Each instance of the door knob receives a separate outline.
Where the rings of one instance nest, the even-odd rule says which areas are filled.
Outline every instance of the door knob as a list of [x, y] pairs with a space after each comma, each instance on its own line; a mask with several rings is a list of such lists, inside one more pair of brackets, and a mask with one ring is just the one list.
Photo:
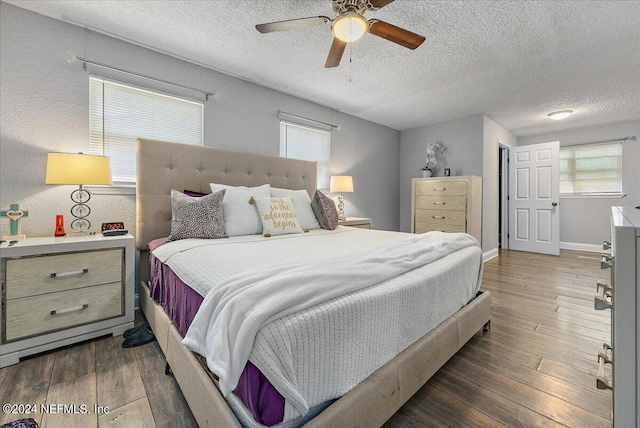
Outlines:
[[558, 205], [558, 203], [557, 202], [553, 202], [552, 205], [554, 207]]

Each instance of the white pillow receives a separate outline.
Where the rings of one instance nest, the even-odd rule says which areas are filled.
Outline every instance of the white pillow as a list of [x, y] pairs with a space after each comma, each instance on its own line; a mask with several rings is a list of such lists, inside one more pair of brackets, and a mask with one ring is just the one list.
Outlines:
[[231, 186], [213, 183], [209, 184], [213, 193], [225, 189], [226, 191], [223, 201], [223, 205], [225, 229], [228, 236], [250, 235], [262, 233], [262, 225], [260, 217], [255, 206], [249, 203], [252, 196], [259, 197], [270, 197], [270, 185], [266, 184], [261, 186], [250, 188], [242, 186]]
[[304, 233], [298, 221], [298, 217], [291, 197], [287, 196], [282, 198], [268, 197], [254, 197], [252, 199], [256, 206], [261, 218], [263, 229], [263, 236], [267, 237], [286, 234]]
[[271, 196], [279, 198], [289, 196], [292, 198], [294, 206], [298, 216], [298, 220], [302, 229], [308, 230], [321, 228], [321, 227], [317, 219], [311, 206], [311, 200], [306, 190], [293, 190], [277, 188], [271, 188]]

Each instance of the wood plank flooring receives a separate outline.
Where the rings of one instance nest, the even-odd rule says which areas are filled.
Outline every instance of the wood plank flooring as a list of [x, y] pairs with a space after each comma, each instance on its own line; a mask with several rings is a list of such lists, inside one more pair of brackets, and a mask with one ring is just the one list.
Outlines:
[[[493, 315], [491, 331], [477, 334], [413, 397], [385, 424], [385, 428], [408, 427], [517, 427], [544, 426], [611, 427], [611, 392], [595, 389], [596, 357], [603, 341], [609, 342], [610, 326], [609, 311], [593, 311], [593, 297], [598, 279], [606, 279], [610, 271], [599, 271], [598, 254], [562, 250], [560, 257], [502, 250], [499, 257], [485, 264], [482, 289], [492, 293]], [[0, 395], [2, 403], [32, 404], [86, 404], [90, 414], [0, 414], [0, 424], [22, 417], [33, 417], [45, 427], [193, 427], [197, 425], [173, 377], [164, 375], [164, 357], [156, 342], [134, 349], [121, 349], [122, 337], [106, 337], [35, 356], [15, 365], [0, 370]], [[95, 413], [93, 405], [109, 406], [109, 412]]]

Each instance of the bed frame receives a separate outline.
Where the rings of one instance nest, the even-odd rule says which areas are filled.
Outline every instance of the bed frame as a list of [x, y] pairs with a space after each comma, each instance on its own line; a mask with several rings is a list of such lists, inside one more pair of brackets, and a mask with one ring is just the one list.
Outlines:
[[[140, 305], [157, 338], [158, 342], [194, 416], [201, 427], [241, 427], [227, 403], [194, 354], [181, 344], [182, 337], [160, 305], [152, 300], [146, 283], [149, 273], [147, 242], [170, 235], [171, 208], [170, 189], [210, 192], [209, 182], [233, 185], [255, 186], [264, 184], [297, 190], [306, 189], [312, 197], [316, 187], [316, 163], [312, 162], [173, 143], [138, 139], [137, 144], [137, 212], [136, 244], [140, 252]], [[381, 426], [452, 356], [475, 334], [484, 327], [488, 328], [491, 317], [491, 303], [489, 293], [480, 294], [472, 301], [375, 372], [305, 425], [312, 428], [325, 427], [366, 427]]]

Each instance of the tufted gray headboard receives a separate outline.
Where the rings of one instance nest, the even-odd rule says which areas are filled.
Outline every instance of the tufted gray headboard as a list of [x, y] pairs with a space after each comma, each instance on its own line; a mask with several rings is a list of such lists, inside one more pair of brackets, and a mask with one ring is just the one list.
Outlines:
[[204, 193], [210, 193], [209, 183], [214, 182], [222, 184], [241, 186], [254, 186], [269, 184], [275, 187], [297, 190], [305, 188], [312, 198], [317, 186], [317, 164], [314, 162], [190, 145], [142, 139], [137, 139], [136, 230], [136, 247], [142, 251], [147, 250], [147, 244], [154, 239], [169, 236], [171, 229], [171, 189], [196, 191]]

